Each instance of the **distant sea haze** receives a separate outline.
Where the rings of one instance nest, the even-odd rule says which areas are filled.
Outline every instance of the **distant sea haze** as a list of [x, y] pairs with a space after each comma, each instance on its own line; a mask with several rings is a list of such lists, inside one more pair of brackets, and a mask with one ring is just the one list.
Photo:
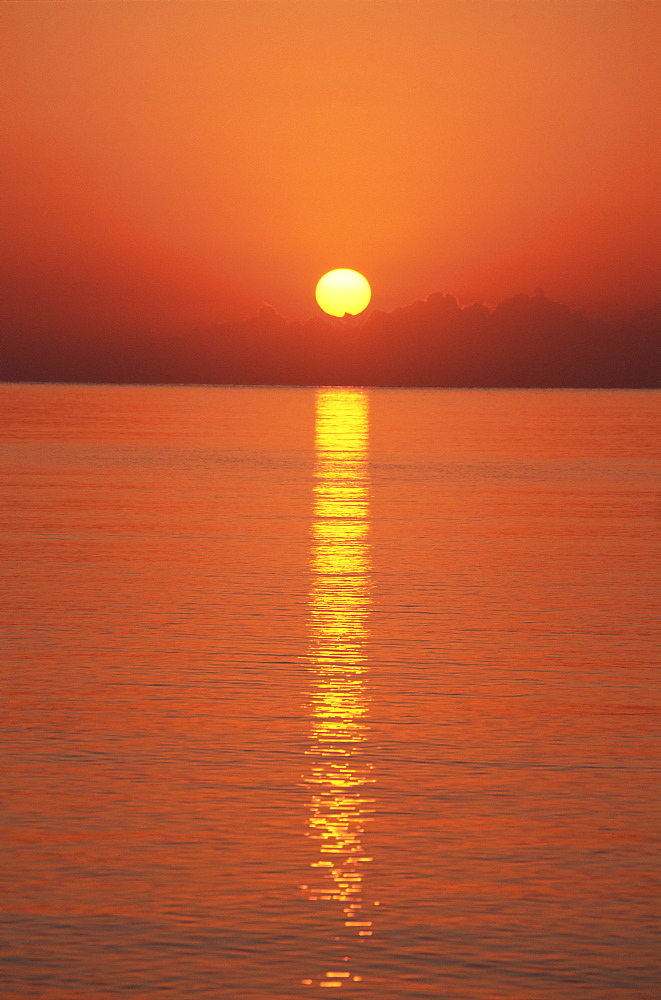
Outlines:
[[365, 317], [346, 317], [343, 321], [320, 316], [305, 323], [289, 322], [268, 305], [254, 318], [174, 335], [136, 327], [111, 330], [106, 327], [63, 329], [48, 325], [8, 327], [0, 360], [0, 381], [204, 384], [498, 387], [655, 388], [661, 386], [661, 305], [643, 310], [619, 325], [590, 318], [549, 299], [539, 290], [533, 295], [518, 295], [490, 308], [480, 303], [461, 308], [454, 297], [439, 293], [388, 314], [373, 310]]

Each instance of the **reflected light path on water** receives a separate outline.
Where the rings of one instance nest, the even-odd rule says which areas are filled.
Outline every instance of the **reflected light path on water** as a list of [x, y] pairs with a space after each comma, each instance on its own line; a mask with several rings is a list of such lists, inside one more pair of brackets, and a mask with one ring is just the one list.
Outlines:
[[[309, 660], [312, 666], [310, 771], [306, 780], [311, 789], [309, 835], [319, 842], [319, 857], [313, 863], [311, 884], [303, 886], [310, 900], [338, 901], [343, 911], [344, 936], [367, 939], [373, 933], [372, 906], [364, 899], [364, 870], [371, 859], [363, 848], [363, 833], [373, 810], [371, 764], [366, 757], [368, 695], [365, 684], [367, 623], [370, 602], [368, 442], [369, 420], [367, 393], [358, 389], [319, 389], [316, 398], [316, 449], [314, 517], [312, 527]], [[303, 984], [337, 988], [361, 980], [342, 955], [342, 968], [325, 970], [321, 979], [305, 979]]]

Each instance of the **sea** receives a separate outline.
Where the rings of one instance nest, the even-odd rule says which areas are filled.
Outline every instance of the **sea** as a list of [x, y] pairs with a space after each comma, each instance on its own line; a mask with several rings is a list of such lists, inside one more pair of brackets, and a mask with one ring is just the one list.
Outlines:
[[0, 386], [0, 621], [0, 998], [51, 1000], [290, 1000], [343, 993], [368, 1000], [649, 1000], [659, 997], [660, 611], [659, 517], [661, 393], [653, 391], [482, 390], [5, 384]]

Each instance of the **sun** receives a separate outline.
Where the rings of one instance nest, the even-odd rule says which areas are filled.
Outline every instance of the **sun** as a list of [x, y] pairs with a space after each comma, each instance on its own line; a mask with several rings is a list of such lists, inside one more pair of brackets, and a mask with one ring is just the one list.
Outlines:
[[370, 302], [371, 296], [371, 289], [366, 277], [354, 270], [341, 268], [330, 271], [322, 276], [317, 284], [315, 294], [317, 303], [323, 311], [333, 316], [342, 317], [346, 314], [356, 315], [364, 310]]

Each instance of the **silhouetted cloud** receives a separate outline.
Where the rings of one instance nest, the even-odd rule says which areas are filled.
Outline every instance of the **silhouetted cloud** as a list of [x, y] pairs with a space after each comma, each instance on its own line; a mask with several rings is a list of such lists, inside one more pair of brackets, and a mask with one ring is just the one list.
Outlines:
[[637, 312], [626, 324], [616, 325], [590, 318], [548, 298], [538, 288], [532, 296], [523, 294], [507, 299], [492, 309], [480, 303], [461, 308], [453, 296], [438, 293], [387, 314], [374, 310], [364, 319], [340, 320], [319, 316], [303, 324], [285, 320], [272, 305], [264, 304], [255, 317], [172, 336], [136, 328], [126, 328], [108, 333], [15, 328], [5, 336], [0, 365], [0, 378], [7, 381], [59, 381], [248, 384], [351, 384], [379, 386], [530, 387], [659, 387], [661, 306]]

